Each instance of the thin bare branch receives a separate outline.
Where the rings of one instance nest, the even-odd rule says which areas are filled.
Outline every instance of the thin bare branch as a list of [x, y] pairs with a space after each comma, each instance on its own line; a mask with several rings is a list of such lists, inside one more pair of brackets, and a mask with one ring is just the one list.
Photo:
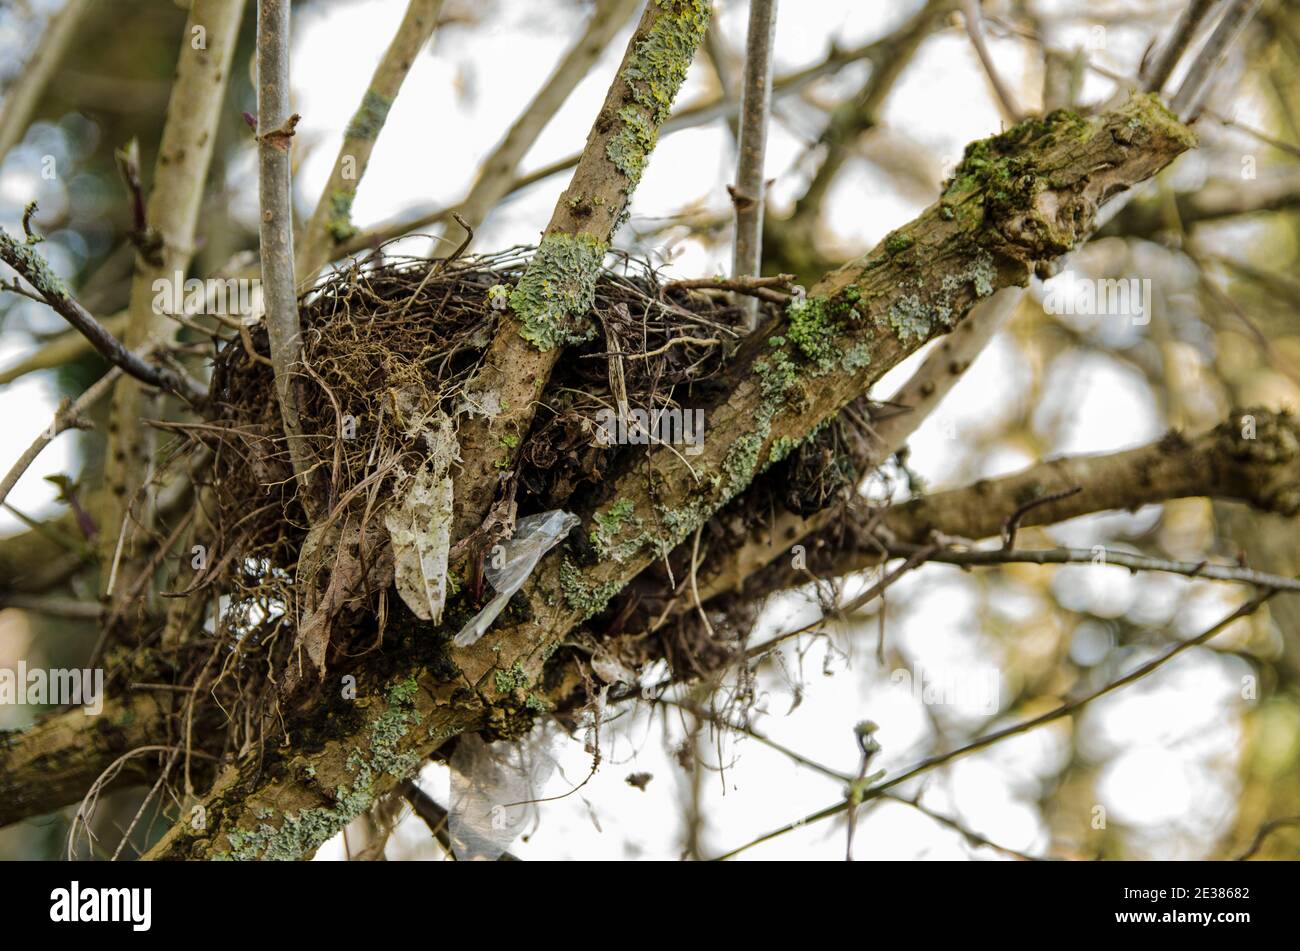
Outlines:
[[[180, 39], [176, 70], [157, 154], [142, 232], [150, 234], [150, 242], [137, 245], [123, 340], [127, 348], [136, 352], [154, 338], [164, 347], [175, 338], [178, 328], [155, 304], [160, 285], [174, 289], [188, 271], [194, 255], [197, 225], [239, 33], [246, 6], [244, 0], [193, 0]], [[114, 553], [115, 527], [123, 524], [128, 507], [144, 488], [156, 445], [155, 434], [141, 421], [159, 415], [146, 395], [130, 380], [119, 380], [113, 390], [103, 489], [95, 503], [96, 519], [103, 530], [99, 550], [101, 564], [109, 564]], [[147, 509], [140, 522], [146, 530], [152, 527]]]
[[393, 38], [375, 70], [361, 101], [346, 130], [331, 172], [313, 213], [299, 237], [296, 256], [296, 276], [299, 281], [309, 280], [331, 259], [333, 247], [356, 234], [351, 221], [351, 209], [356, 191], [366, 171], [373, 148], [386, 121], [390, 109], [416, 57], [433, 34], [444, 0], [411, 0]]
[[[1243, 583], [1281, 592], [1300, 592], [1300, 580], [1262, 572], [1242, 566], [1212, 564], [1206, 561], [1186, 562], [1151, 557], [1097, 546], [1092, 549], [1072, 549], [1068, 548], [1040, 550], [1008, 549], [993, 550], [933, 551], [926, 556], [927, 562], [966, 567], [1010, 564], [1118, 566], [1133, 572], [1150, 571], [1175, 574], [1191, 578]], [[914, 545], [884, 545], [891, 556], [912, 557], [924, 549]]]
[[1190, 0], [1175, 25], [1169, 39], [1143, 76], [1143, 88], [1147, 91], [1160, 91], [1168, 80], [1179, 60], [1197, 34], [1203, 22], [1218, 0]]
[[[776, 78], [773, 83], [773, 99], [799, 94], [815, 82], [853, 63], [869, 60], [876, 64], [889, 53], [892, 36], [848, 49], [832, 48], [823, 59], [811, 65]], [[417, 213], [367, 229], [340, 245], [336, 250], [340, 256], [365, 250], [406, 234], [417, 232], [448, 220], [452, 212], [460, 209], [460, 204]], [[676, 110], [660, 129], [661, 138], [673, 132], [700, 126], [721, 118], [735, 118], [739, 109], [738, 101], [721, 96], [713, 96]], [[574, 153], [510, 181], [501, 198], [508, 197], [576, 166], [583, 153]], [[952, 0], [930, 0], [936, 4]]]
[[259, 180], [261, 269], [268, 335], [281, 417], [294, 470], [301, 488], [307, 489], [307, 470], [303, 455], [299, 389], [294, 375], [301, 358], [301, 333], [295, 284], [290, 151], [296, 116], [289, 113], [290, 0], [258, 0], [257, 15]]
[[37, 48], [18, 74], [11, 88], [6, 90], [0, 109], [0, 160], [4, 157], [26, 132], [39, 100], [75, 35], [79, 23], [90, 5], [90, 0], [67, 0], [63, 7], [49, 20]]
[[81, 414], [107, 394], [117, 377], [122, 371], [120, 367], [114, 367], [79, 396], [75, 402], [68, 402], [57, 411], [51, 424], [39, 435], [0, 481], [0, 503], [4, 500], [23, 474], [44, 448], [58, 435], [69, 428], [80, 427], [82, 423]]
[[984, 37], [982, 16], [979, 6], [979, 0], [961, 0], [965, 28], [991, 86], [994, 91], [1004, 119], [1012, 123], [1020, 122], [1024, 115], [1001, 76], [994, 62]]
[[1203, 103], [1212, 81], [1229, 50], [1253, 17], [1261, 4], [1261, 0], [1231, 0], [1212, 34], [1189, 64], [1186, 77], [1171, 100], [1170, 107], [1175, 114], [1185, 121], [1195, 118]]
[[[750, 0], [745, 63], [741, 96], [736, 183], [731, 196], [735, 211], [735, 226], [732, 275], [735, 279], [761, 275], [762, 251], [762, 232], [765, 202], [765, 163], [767, 134], [770, 117], [773, 55], [777, 14], [777, 0]], [[756, 328], [758, 317], [758, 299], [747, 297], [740, 301], [746, 315], [744, 329], [748, 334]]]
[[[1077, 698], [1066, 702], [1041, 715], [983, 736], [951, 751], [930, 757], [896, 776], [873, 787], [864, 794], [864, 799], [874, 798], [924, 772], [1000, 742], [1076, 713], [1090, 703], [1153, 672], [1187, 650], [1203, 644], [1236, 621], [1253, 613], [1272, 596], [1273, 591], [1267, 591], [1252, 599], [1194, 638], [1178, 643], [1147, 663], [1141, 665], [1128, 674]], [[718, 856], [718, 860], [725, 860], [764, 842], [843, 812], [851, 806], [848, 798], [763, 835], [739, 847]]]

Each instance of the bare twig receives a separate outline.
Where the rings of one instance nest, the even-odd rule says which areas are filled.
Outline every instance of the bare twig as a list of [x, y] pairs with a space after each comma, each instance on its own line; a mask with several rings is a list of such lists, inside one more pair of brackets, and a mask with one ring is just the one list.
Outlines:
[[51, 424], [39, 435], [0, 481], [0, 503], [4, 500], [22, 475], [45, 447], [59, 434], [69, 428], [79, 427], [81, 423], [81, 414], [108, 393], [121, 371], [121, 367], [115, 367], [79, 395], [76, 401], [67, 403], [57, 411]]
[[[873, 787], [865, 793], [864, 799], [878, 796], [924, 772], [968, 754], [988, 747], [1010, 737], [1022, 734], [1077, 712], [1090, 703], [1153, 672], [1185, 651], [1204, 643], [1234, 622], [1253, 613], [1272, 596], [1273, 591], [1266, 591], [1249, 601], [1194, 638], [1176, 644], [1152, 660], [1125, 675], [1073, 700], [1064, 703], [1041, 715], [986, 735], [951, 751], [930, 757], [896, 776]], [[847, 798], [761, 836], [718, 857], [721, 860], [733, 857], [741, 852], [786, 833], [845, 811], [850, 806]]]
[[1300, 824], [1300, 815], [1271, 820], [1260, 827], [1255, 836], [1250, 846], [1237, 857], [1236, 861], [1245, 861], [1250, 859], [1259, 852], [1267, 838], [1280, 829]]
[[781, 643], [820, 628], [833, 618], [843, 618], [860, 609], [879, 597], [905, 574], [922, 564], [940, 550], [936, 543], [916, 549], [906, 556], [903, 563], [860, 594], [827, 614], [801, 627], [775, 636], [746, 650], [744, 655], [748, 658], [759, 657]]
[[119, 341], [70, 294], [67, 288], [31, 244], [18, 241], [0, 229], [0, 258], [31, 284], [39, 298], [84, 336], [104, 358], [129, 376], [149, 385], [172, 393], [191, 402], [203, 402], [207, 393], [198, 384], [168, 369], [148, 364]]
[[[764, 169], [772, 90], [772, 62], [775, 37], [777, 0], [750, 0], [745, 65], [742, 87], [736, 182], [732, 197], [735, 213], [735, 228], [732, 275], [737, 278], [758, 276], [761, 272], [762, 234], [765, 200]], [[745, 330], [752, 333], [758, 322], [758, 300], [751, 297], [740, 302], [746, 314]]]
[[68, 598], [43, 597], [19, 594], [0, 594], [0, 608], [12, 608], [58, 618], [85, 620], [93, 620], [101, 617], [104, 610], [103, 605], [96, 601], [85, 601]]
[[[1278, 591], [1300, 592], [1300, 579], [1289, 578], [1234, 565], [1221, 565], [1204, 562], [1187, 562], [1156, 558], [1100, 547], [1092, 549], [1061, 549], [1033, 550], [1015, 549], [954, 551], [942, 550], [931, 553], [927, 558], [927, 562], [963, 566], [984, 566], [1008, 564], [1069, 565], [1111, 565], [1128, 569], [1133, 572], [1148, 571], [1177, 574], [1191, 578], [1243, 583]], [[886, 549], [893, 555], [905, 557], [920, 551], [919, 546], [886, 544]]]
[[1019, 524], [1025, 515], [1037, 508], [1057, 502], [1082, 492], [1082, 486], [1075, 486], [1056, 492], [1047, 494], [1022, 504], [1015, 509], [1007, 518], [1003, 524], [1002, 534], [1004, 550], [1013, 549]]
[[1013, 96], [1000, 75], [988, 49], [983, 32], [982, 16], [979, 7], [979, 0], [962, 0], [961, 4], [967, 33], [999, 102], [1004, 118], [1013, 123], [1019, 122], [1024, 116]]
[[791, 274], [781, 274], [764, 277], [745, 276], [728, 279], [720, 277], [678, 280], [669, 282], [663, 286], [663, 291], [676, 290], [721, 290], [748, 296], [778, 304], [784, 304], [790, 302], [791, 294], [776, 288], [791, 288], [796, 278]]
[[286, 0], [257, 0], [257, 22], [260, 231], [261, 264], [267, 328], [281, 415], [294, 472], [302, 489], [307, 489], [307, 470], [303, 451], [299, 391], [293, 374], [301, 358], [301, 332], [295, 288], [290, 150], [267, 137], [269, 132], [283, 127], [290, 119], [289, 104], [290, 3]]
[[308, 280], [330, 259], [332, 247], [357, 233], [351, 223], [350, 212], [356, 190], [366, 171], [374, 145], [385, 123], [390, 108], [419, 52], [433, 34], [444, 0], [410, 0], [400, 24], [376, 69], [357, 109], [346, 130], [331, 172], [313, 213], [299, 238], [296, 255], [296, 275], [299, 280]]
[[1231, 0], [1215, 29], [1188, 67], [1187, 75], [1170, 102], [1170, 109], [1184, 121], [1194, 118], [1199, 110], [1214, 78], [1229, 49], [1253, 17], [1260, 5], [1260, 0]]
[[1176, 66], [1178, 61], [1191, 43], [1209, 12], [1219, 0], [1192, 0], [1184, 9], [1174, 27], [1169, 39], [1143, 76], [1143, 88], [1148, 91], [1160, 91], [1168, 80]]

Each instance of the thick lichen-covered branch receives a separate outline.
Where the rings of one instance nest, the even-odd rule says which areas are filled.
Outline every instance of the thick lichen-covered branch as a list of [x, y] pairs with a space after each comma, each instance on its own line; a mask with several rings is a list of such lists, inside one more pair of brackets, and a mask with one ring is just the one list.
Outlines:
[[[519, 662], [534, 676], [561, 633], [600, 610], [611, 596], [656, 558], [675, 547], [762, 471], [931, 337], [951, 329], [974, 304], [1003, 287], [1025, 284], [1036, 270], [1047, 269], [1090, 235], [1097, 210], [1109, 197], [1149, 177], [1195, 143], [1191, 133], [1154, 98], [1140, 95], [1115, 112], [1089, 118], [1064, 113], [1027, 121], [995, 137], [972, 144], [941, 200], [866, 256], [826, 276], [803, 301], [793, 303], [782, 320], [758, 332], [733, 363], [735, 386], [723, 401], [707, 411], [711, 436], [690, 463], [657, 446], [610, 479], [602, 501], [581, 513], [607, 549], [623, 555], [580, 567], [555, 555], [543, 562], [528, 589], [532, 619], [486, 637], [460, 660], [467, 677], [476, 682], [492, 665]], [[611, 512], [633, 503], [638, 520], [623, 519], [618, 532], [609, 531]]]
[[637, 8], [637, 0], [602, 0], [594, 11], [583, 34], [568, 50], [553, 72], [512, 125], [500, 143], [483, 162], [477, 180], [456, 210], [473, 226], [477, 226], [487, 214], [512, 188], [518, 166], [543, 130], [603, 52], [616, 32], [625, 25]]
[[[917, 545], [927, 544], [935, 530], [949, 537], [977, 540], [1002, 534], [1008, 518], [1023, 510], [1017, 527], [1053, 524], [1095, 512], [1135, 508], [1182, 498], [1203, 497], [1244, 502], [1259, 511], [1293, 518], [1300, 513], [1300, 425], [1291, 415], [1254, 407], [1233, 410], [1220, 426], [1191, 437], [1172, 431], [1151, 444], [1117, 453], [1068, 457], [1042, 462], [1019, 472], [915, 499], [878, 514], [861, 505], [841, 514], [834, 545], [823, 545], [818, 534], [806, 540], [807, 568], [818, 575], [845, 574], [879, 563], [881, 547], [870, 540], [874, 535], [890, 544]], [[807, 572], [790, 570], [787, 560], [775, 560], [769, 569], [747, 576], [746, 590], [769, 590], [807, 582]], [[774, 546], [786, 552], [795, 539], [780, 528]]]
[[[107, 700], [98, 715], [89, 715], [79, 707], [54, 715], [23, 731], [0, 731], [0, 827], [30, 816], [46, 814], [81, 799], [91, 786], [117, 758], [134, 749], [165, 742], [168, 712], [165, 694], [143, 693], [126, 700]], [[143, 779], [151, 770], [147, 758], [133, 758], [116, 779], [124, 782]]]
[[590, 338], [594, 331], [589, 314], [596, 277], [606, 250], [620, 222], [709, 22], [710, 5], [704, 0], [650, 0], [631, 40], [567, 189], [560, 197], [538, 250], [510, 298], [511, 311], [503, 315], [477, 375], [468, 387], [467, 414], [458, 432], [463, 460], [453, 530], [454, 537], [461, 540], [478, 527], [496, 495], [497, 475], [513, 466], [517, 450], [532, 422], [537, 402], [565, 345]]
[[417, 669], [404, 677], [358, 685], [356, 698], [325, 701], [326, 709], [318, 710], [310, 735], [298, 735], [293, 753], [227, 767], [203, 801], [203, 823], [179, 822], [146, 854], [145, 859], [283, 860], [309, 857], [314, 850], [416, 771], [423, 760], [445, 740], [467, 730], [481, 729], [491, 721], [472, 691], [442, 682], [427, 669]]

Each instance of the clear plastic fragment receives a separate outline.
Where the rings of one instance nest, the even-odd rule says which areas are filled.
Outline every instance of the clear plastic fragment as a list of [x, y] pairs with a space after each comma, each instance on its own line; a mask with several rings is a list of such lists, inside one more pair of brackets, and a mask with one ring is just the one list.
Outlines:
[[479, 640], [504, 608], [509, 599], [520, 589], [545, 554], [566, 537], [573, 528], [581, 523], [577, 515], [559, 510], [545, 512], [520, 518], [516, 523], [514, 536], [491, 554], [484, 572], [486, 578], [497, 594], [481, 611], [459, 631], [454, 640], [456, 647], [467, 647]]

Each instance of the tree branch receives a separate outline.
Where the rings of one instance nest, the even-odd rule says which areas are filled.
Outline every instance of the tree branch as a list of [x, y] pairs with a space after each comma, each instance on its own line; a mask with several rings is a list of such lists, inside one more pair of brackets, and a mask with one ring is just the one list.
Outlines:
[[593, 13], [582, 36], [570, 48], [545, 83], [517, 118], [496, 148], [483, 163], [474, 185], [456, 210], [475, 227], [482, 223], [488, 213], [510, 190], [519, 165], [538, 137], [601, 55], [612, 38], [624, 26], [635, 11], [638, 0], [602, 0]]
[[1209, 12], [1219, 0], [1191, 0], [1180, 15], [1167, 42], [1162, 48], [1158, 56], [1143, 76], [1143, 88], [1147, 91], [1158, 92], [1162, 90], [1176, 66], [1178, 61], [1189, 46]]
[[294, 266], [290, 151], [296, 115], [290, 116], [290, 0], [257, 0], [258, 113], [260, 224], [260, 256], [268, 335], [280, 413], [294, 472], [305, 500], [309, 499], [307, 466], [302, 441], [299, 389], [294, 375], [301, 358], [301, 330], [298, 310]]
[[192, 403], [201, 403], [206, 397], [206, 391], [189, 379], [169, 369], [148, 364], [114, 337], [71, 295], [66, 286], [30, 242], [19, 242], [0, 228], [0, 258], [34, 287], [39, 298], [84, 336], [101, 356], [129, 376], [150, 386], [170, 392]]
[[[745, 65], [741, 97], [741, 117], [738, 130], [736, 183], [732, 198], [735, 211], [735, 229], [732, 276], [736, 278], [756, 277], [761, 274], [762, 252], [762, 232], [766, 192], [764, 170], [772, 88], [772, 64], [776, 22], [776, 0], [750, 0]], [[746, 314], [745, 331], [752, 334], [757, 324], [759, 310], [757, 298], [746, 297], [741, 302]]]
[[4, 501], [9, 493], [27, 469], [45, 447], [58, 435], [67, 429], [82, 425], [81, 414], [105, 395], [121, 372], [121, 367], [114, 367], [79, 396], [75, 402], [68, 402], [57, 411], [51, 424], [39, 435], [0, 481], [0, 502]]
[[1201, 107], [1211, 82], [1228, 51], [1253, 17], [1260, 5], [1260, 0], [1229, 0], [1223, 15], [1215, 29], [1189, 65], [1186, 76], [1171, 100], [1170, 107], [1175, 114], [1186, 121], [1194, 118]]
[[982, 19], [978, 0], [961, 0], [961, 4], [966, 30], [986, 75], [994, 91], [1005, 120], [1014, 123], [1018, 122], [1023, 118], [1023, 114], [1001, 76], [988, 49], [984, 35]]
[[[822, 60], [807, 67], [776, 78], [773, 83], [773, 97], [779, 98], [799, 93], [818, 80], [836, 72], [845, 66], [864, 60], [874, 62], [888, 54], [890, 37], [845, 50], [834, 46]], [[340, 255], [356, 253], [409, 233], [416, 232], [448, 220], [453, 212], [462, 209], [459, 204], [401, 218], [366, 230], [339, 246], [337, 250]], [[692, 128], [723, 118], [733, 117], [738, 113], [739, 103], [724, 96], [713, 96], [676, 110], [660, 129], [660, 137], [683, 129]], [[504, 198], [576, 166], [583, 153], [575, 153], [512, 180], [500, 197]]]
[[[177, 327], [155, 304], [160, 280], [170, 287], [182, 279], [193, 258], [197, 223], [245, 4], [243, 0], [193, 0], [181, 39], [176, 71], [155, 164], [145, 223], [161, 245], [148, 253], [137, 249], [123, 340], [127, 348], [138, 350], [155, 338], [164, 346], [174, 338]], [[130, 380], [121, 380], [114, 386], [105, 460], [104, 486], [95, 505], [96, 521], [106, 529], [101, 533], [100, 560], [106, 565], [112, 562], [118, 531], [149, 472], [155, 436], [142, 420], [159, 415], [149, 410], [146, 397]]]
[[[1080, 491], [1031, 508], [1019, 519], [1022, 526], [1053, 524], [1096, 512], [1136, 508], [1181, 498], [1206, 497], [1244, 502], [1257, 510], [1292, 517], [1300, 513], [1300, 426], [1290, 415], [1254, 408], [1236, 411], [1221, 425], [1190, 439], [1174, 431], [1146, 446], [1111, 454], [1067, 457], [1041, 463], [1017, 473], [924, 497], [883, 510], [851, 507], [846, 514], [838, 509], [839, 522], [821, 518], [820, 535], [805, 536], [808, 570], [819, 576], [841, 576], [879, 564], [884, 548], [903, 552], [929, 543], [936, 532], [946, 537], [976, 540], [999, 535], [1008, 516], [1027, 503], [1077, 487]], [[775, 559], [796, 542], [777, 536], [780, 543], [761, 552], [770, 566], [760, 573], [741, 574], [731, 567], [721, 574], [731, 587], [767, 591], [806, 583], [809, 574]], [[708, 593], [725, 588], [715, 581]]]
[[903, 72], [925, 40], [942, 27], [945, 17], [955, 8], [955, 0], [927, 0], [924, 6], [899, 29], [880, 41], [880, 48], [872, 58], [872, 68], [869, 77], [851, 101], [841, 105], [833, 112], [821, 136], [826, 151], [803, 195], [797, 200], [790, 216], [783, 221], [768, 221], [768, 240], [775, 244], [775, 254], [768, 253], [780, 267], [800, 271], [804, 262], [812, 260], [813, 237], [825, 200], [836, 177], [850, 156], [853, 143], [877, 125], [881, 108]]
[[295, 269], [298, 280], [307, 282], [331, 259], [333, 247], [356, 234], [350, 216], [353, 200], [389, 111], [417, 55], [433, 34], [444, 0], [410, 0], [401, 22], [376, 69], [357, 109], [346, 130], [330, 175], [314, 211], [299, 238]]
[[[986, 735], [948, 752], [933, 756], [866, 791], [863, 800], [874, 798], [924, 772], [1012, 737], [1074, 714], [1093, 701], [1146, 676], [1187, 650], [1201, 645], [1239, 619], [1249, 616], [1271, 597], [1272, 592], [1264, 592], [1246, 603], [1194, 638], [1179, 642], [1160, 655], [1126, 675], [1106, 684], [1094, 691], [1064, 703], [1041, 715]], [[719, 861], [730, 858], [745, 850], [783, 834], [848, 810], [852, 801], [845, 799], [751, 841], [718, 857]]]
[[11, 87], [6, 91], [0, 111], [0, 159], [4, 158], [9, 151], [25, 134], [40, 98], [75, 35], [78, 24], [89, 6], [89, 0], [69, 0], [47, 23], [40, 42], [32, 56], [18, 73]]
[[537, 402], [565, 345], [587, 340], [594, 332], [589, 313], [595, 282], [610, 242], [630, 201], [706, 29], [710, 13], [707, 0], [650, 0], [629, 44], [566, 192], [561, 195], [538, 249], [510, 297], [511, 311], [502, 317], [477, 376], [467, 385], [466, 400], [470, 408], [458, 431], [463, 460], [452, 537], [463, 540], [480, 525], [495, 496], [499, 472], [511, 468], [536, 411]]
[[[81, 799], [89, 787], [114, 760], [129, 750], [153, 743], [166, 733], [168, 706], [155, 695], [141, 694], [126, 700], [105, 700], [103, 711], [92, 717], [79, 708], [56, 714], [23, 731], [0, 731], [0, 828], [30, 816], [47, 814]], [[143, 782], [148, 776], [149, 763], [134, 761], [119, 779]]]

